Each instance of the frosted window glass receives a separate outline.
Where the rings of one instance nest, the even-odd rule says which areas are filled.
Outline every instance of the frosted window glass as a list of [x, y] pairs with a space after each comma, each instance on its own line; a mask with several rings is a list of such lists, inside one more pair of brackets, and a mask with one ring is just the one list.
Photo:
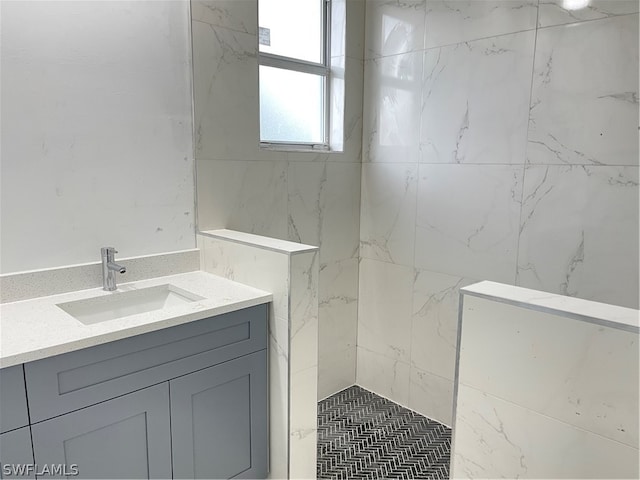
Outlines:
[[324, 142], [323, 122], [324, 116], [324, 76], [317, 75], [264, 66], [260, 66], [260, 123], [261, 141], [270, 142], [270, 141], [319, 144]]
[[284, 56], [291, 57], [317, 63], [323, 63], [323, 37], [322, 33], [323, 29], [322, 12], [323, 0], [259, 0], [259, 27], [269, 29], [269, 39], [270, 45], [259, 44], [259, 51]]

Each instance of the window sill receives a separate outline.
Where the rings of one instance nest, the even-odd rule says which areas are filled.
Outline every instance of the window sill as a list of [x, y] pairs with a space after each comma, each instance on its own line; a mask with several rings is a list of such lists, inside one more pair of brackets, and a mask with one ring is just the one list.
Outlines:
[[273, 151], [292, 152], [315, 153], [333, 153], [327, 145], [296, 144], [292, 144], [266, 143], [260, 143], [260, 149], [263, 150]]

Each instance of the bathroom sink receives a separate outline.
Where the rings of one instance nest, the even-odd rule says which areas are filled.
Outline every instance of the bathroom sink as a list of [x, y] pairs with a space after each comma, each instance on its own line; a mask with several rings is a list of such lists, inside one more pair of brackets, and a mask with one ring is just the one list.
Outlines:
[[203, 299], [204, 298], [169, 284], [122, 292], [118, 292], [108, 295], [59, 304], [56, 305], [85, 325], [89, 325], [124, 317], [182, 305]]

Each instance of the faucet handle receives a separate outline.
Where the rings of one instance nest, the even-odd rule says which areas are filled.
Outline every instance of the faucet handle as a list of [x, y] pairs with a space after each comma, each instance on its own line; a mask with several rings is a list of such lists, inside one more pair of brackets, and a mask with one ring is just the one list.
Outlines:
[[101, 255], [104, 256], [112, 256], [119, 252], [113, 247], [102, 247], [101, 250]]

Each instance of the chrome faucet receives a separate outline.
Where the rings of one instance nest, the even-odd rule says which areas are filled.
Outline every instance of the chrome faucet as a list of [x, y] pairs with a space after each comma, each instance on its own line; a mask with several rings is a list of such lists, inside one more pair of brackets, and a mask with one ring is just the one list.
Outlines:
[[119, 253], [112, 247], [101, 247], [102, 267], [103, 289], [107, 291], [114, 291], [117, 289], [116, 280], [116, 272], [123, 274], [127, 271], [124, 267], [115, 263], [115, 253]]

